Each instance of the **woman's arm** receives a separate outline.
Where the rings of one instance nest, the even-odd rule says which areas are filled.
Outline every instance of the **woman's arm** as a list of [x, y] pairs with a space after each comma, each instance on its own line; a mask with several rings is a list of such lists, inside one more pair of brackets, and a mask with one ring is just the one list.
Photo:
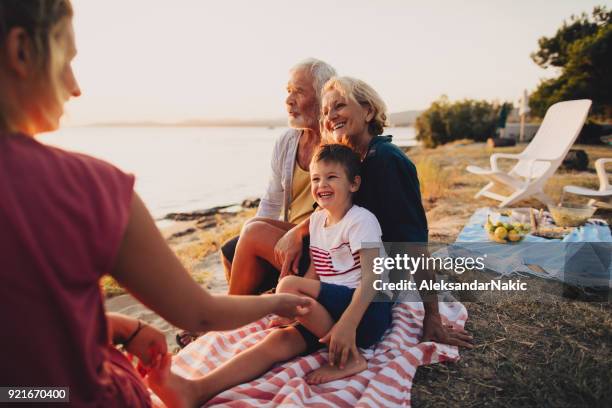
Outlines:
[[138, 326], [138, 320], [121, 314], [108, 312], [106, 315], [108, 324], [109, 336], [109, 342], [113, 344], [119, 344], [128, 339]]
[[117, 313], [107, 313], [106, 315], [112, 344], [123, 344], [127, 351], [136, 356], [147, 366], [156, 355], [165, 355], [168, 350], [165, 335], [159, 330], [139, 320]]
[[148, 211], [138, 195], [134, 194], [131, 206], [130, 218], [123, 239], [112, 275], [143, 303], [175, 326], [192, 331], [226, 330], [238, 327], [271, 313], [289, 317], [303, 314], [310, 303], [310, 299], [287, 295], [259, 296], [222, 296], [212, 295], [199, 286], [191, 277], [165, 242]]

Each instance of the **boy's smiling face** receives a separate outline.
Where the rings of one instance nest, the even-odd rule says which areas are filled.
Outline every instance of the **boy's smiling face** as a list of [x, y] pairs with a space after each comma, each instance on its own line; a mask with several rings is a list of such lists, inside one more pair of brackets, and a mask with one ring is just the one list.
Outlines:
[[359, 189], [360, 179], [358, 175], [354, 181], [349, 180], [346, 168], [340, 163], [321, 160], [319, 161], [313, 161], [310, 166], [311, 186], [311, 190], [313, 197], [319, 206], [329, 211], [342, 210], [351, 205], [352, 201], [351, 195]]

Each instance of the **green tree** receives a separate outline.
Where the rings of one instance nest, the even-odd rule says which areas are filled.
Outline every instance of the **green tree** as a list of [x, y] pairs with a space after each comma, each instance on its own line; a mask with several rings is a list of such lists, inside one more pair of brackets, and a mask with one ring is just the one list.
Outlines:
[[573, 16], [558, 29], [554, 37], [549, 38], [543, 37], [538, 42], [540, 49], [531, 55], [534, 62], [544, 68], [552, 66], [560, 69], [562, 73], [556, 78], [543, 80], [530, 97], [530, 106], [533, 115], [542, 117], [550, 105], [562, 100], [586, 98], [593, 100], [593, 107], [592, 112], [596, 115], [610, 117], [612, 104], [612, 71], [610, 65], [612, 58], [612, 13], [604, 7], [596, 7], [590, 16], [584, 13], [577, 17]]
[[488, 138], [495, 136], [500, 110], [504, 105], [507, 110], [512, 110], [512, 105], [507, 103], [499, 107], [486, 101], [480, 101], [468, 99], [451, 103], [446, 96], [442, 97], [432, 103], [430, 107], [417, 118], [415, 126], [417, 131], [417, 140], [422, 141], [426, 147], [435, 147], [456, 140], [466, 138], [478, 141], [484, 141]]

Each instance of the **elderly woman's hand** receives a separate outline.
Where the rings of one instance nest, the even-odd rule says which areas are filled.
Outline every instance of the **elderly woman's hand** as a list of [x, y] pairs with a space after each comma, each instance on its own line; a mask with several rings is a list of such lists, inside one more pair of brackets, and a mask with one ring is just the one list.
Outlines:
[[464, 329], [450, 325], [443, 325], [439, 316], [432, 313], [426, 313], [423, 322], [423, 332], [422, 341], [432, 341], [444, 344], [463, 347], [470, 349], [474, 347], [472, 343], [474, 338]]
[[298, 273], [298, 268], [302, 253], [302, 246], [303, 236], [302, 229], [295, 227], [290, 230], [279, 240], [275, 246], [274, 251], [276, 261], [281, 267], [280, 278]]

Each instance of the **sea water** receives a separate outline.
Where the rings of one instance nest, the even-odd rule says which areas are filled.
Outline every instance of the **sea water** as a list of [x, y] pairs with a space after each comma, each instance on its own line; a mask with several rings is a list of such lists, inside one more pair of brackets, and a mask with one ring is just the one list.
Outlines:
[[[247, 197], [261, 197], [265, 190], [270, 173], [270, 162], [274, 141], [287, 129], [281, 128], [251, 127], [73, 127], [42, 135], [39, 139], [44, 143], [83, 153], [106, 160], [123, 170], [136, 176], [136, 190], [156, 219], [170, 212], [189, 211], [242, 202]], [[394, 141], [402, 145], [414, 144], [414, 129], [409, 127], [388, 129], [385, 133], [394, 135]]]

